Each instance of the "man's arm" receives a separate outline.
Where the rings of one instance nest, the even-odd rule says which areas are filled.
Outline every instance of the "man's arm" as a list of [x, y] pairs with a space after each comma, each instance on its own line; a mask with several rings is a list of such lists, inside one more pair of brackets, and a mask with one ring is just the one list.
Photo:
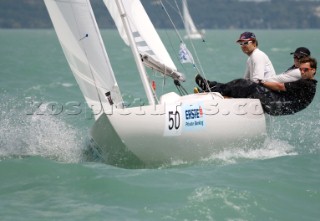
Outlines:
[[299, 69], [297, 68], [290, 70], [277, 75], [269, 78], [264, 79], [265, 81], [270, 82], [279, 82], [283, 83], [296, 81], [300, 79], [301, 79], [301, 73]]
[[286, 91], [286, 89], [284, 83], [276, 82], [271, 82], [261, 81], [261, 85], [263, 85], [265, 87], [275, 91]]

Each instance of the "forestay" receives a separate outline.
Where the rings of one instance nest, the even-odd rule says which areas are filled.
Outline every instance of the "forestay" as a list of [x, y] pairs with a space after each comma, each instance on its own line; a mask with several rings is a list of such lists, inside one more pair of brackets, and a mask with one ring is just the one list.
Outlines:
[[[142, 58], [145, 65], [173, 78], [181, 81], [185, 81], [184, 75], [178, 72], [176, 67], [161, 40], [140, 1], [141, 0], [120, 0], [123, 6], [127, 17], [129, 21], [130, 30], [134, 39], [137, 48]], [[121, 37], [127, 45], [129, 45], [129, 41], [125, 31], [125, 28], [121, 19], [121, 16], [115, 0], [103, 0], [108, 9], [116, 25]]]
[[80, 88], [88, 104], [96, 114], [97, 118], [103, 110], [107, 111], [111, 110], [111, 103], [115, 104], [117, 107], [122, 106], [122, 98], [107, 54], [92, 10], [91, 5], [89, 0], [71, 0], [67, 1], [59, 0], [44, 0], [60, 42], [71, 69]]

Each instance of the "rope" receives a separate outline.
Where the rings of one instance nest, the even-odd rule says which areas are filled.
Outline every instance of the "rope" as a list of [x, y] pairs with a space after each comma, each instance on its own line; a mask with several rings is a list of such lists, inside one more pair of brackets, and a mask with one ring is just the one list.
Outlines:
[[182, 97], [182, 95], [187, 95], [188, 94], [184, 87], [182, 86], [178, 80], [174, 80], [174, 85], [175, 83], [176, 87]]

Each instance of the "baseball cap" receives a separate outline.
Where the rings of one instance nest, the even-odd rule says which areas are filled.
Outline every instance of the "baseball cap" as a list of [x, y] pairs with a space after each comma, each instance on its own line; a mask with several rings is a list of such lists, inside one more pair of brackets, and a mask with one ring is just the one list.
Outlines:
[[300, 57], [310, 56], [311, 53], [309, 49], [305, 47], [301, 47], [297, 48], [294, 52], [289, 53], [292, 54], [293, 54]]
[[243, 33], [242, 33], [237, 41], [238, 42], [243, 41], [247, 41], [251, 40], [256, 39], [256, 37], [254, 33], [250, 32], [245, 32]]

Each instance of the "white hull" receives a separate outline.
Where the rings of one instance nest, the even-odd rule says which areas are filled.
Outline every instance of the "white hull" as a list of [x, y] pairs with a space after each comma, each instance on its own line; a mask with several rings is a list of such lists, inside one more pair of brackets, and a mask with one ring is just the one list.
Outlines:
[[203, 39], [204, 38], [204, 34], [200, 32], [195, 32], [197, 33], [190, 33], [184, 36], [184, 39]]
[[[114, 133], [105, 133], [100, 129], [92, 130], [92, 136], [100, 148], [103, 148], [102, 153], [103, 158], [110, 156], [106, 142], [117, 137], [119, 148], [126, 148], [130, 151], [146, 165], [156, 165], [165, 163], [169, 163], [176, 160], [191, 161], [196, 161], [226, 149], [228, 149], [258, 142], [259, 145], [264, 141], [266, 133], [265, 118], [259, 101], [254, 99], [225, 99], [218, 94], [213, 93], [209, 94], [194, 94], [181, 97], [174, 93], [170, 93], [163, 96], [159, 105], [153, 106], [147, 106], [113, 110], [113, 112], [102, 115], [97, 121], [95, 127], [102, 128], [97, 125], [101, 119], [107, 116], [114, 129]], [[187, 120], [186, 111], [199, 109], [200, 105], [204, 114], [200, 118]], [[179, 113], [180, 118], [176, 115], [169, 115], [170, 111]], [[99, 135], [97, 135], [95, 131], [99, 131]], [[169, 127], [174, 128], [169, 131]], [[192, 122], [195, 123], [192, 127]]]

